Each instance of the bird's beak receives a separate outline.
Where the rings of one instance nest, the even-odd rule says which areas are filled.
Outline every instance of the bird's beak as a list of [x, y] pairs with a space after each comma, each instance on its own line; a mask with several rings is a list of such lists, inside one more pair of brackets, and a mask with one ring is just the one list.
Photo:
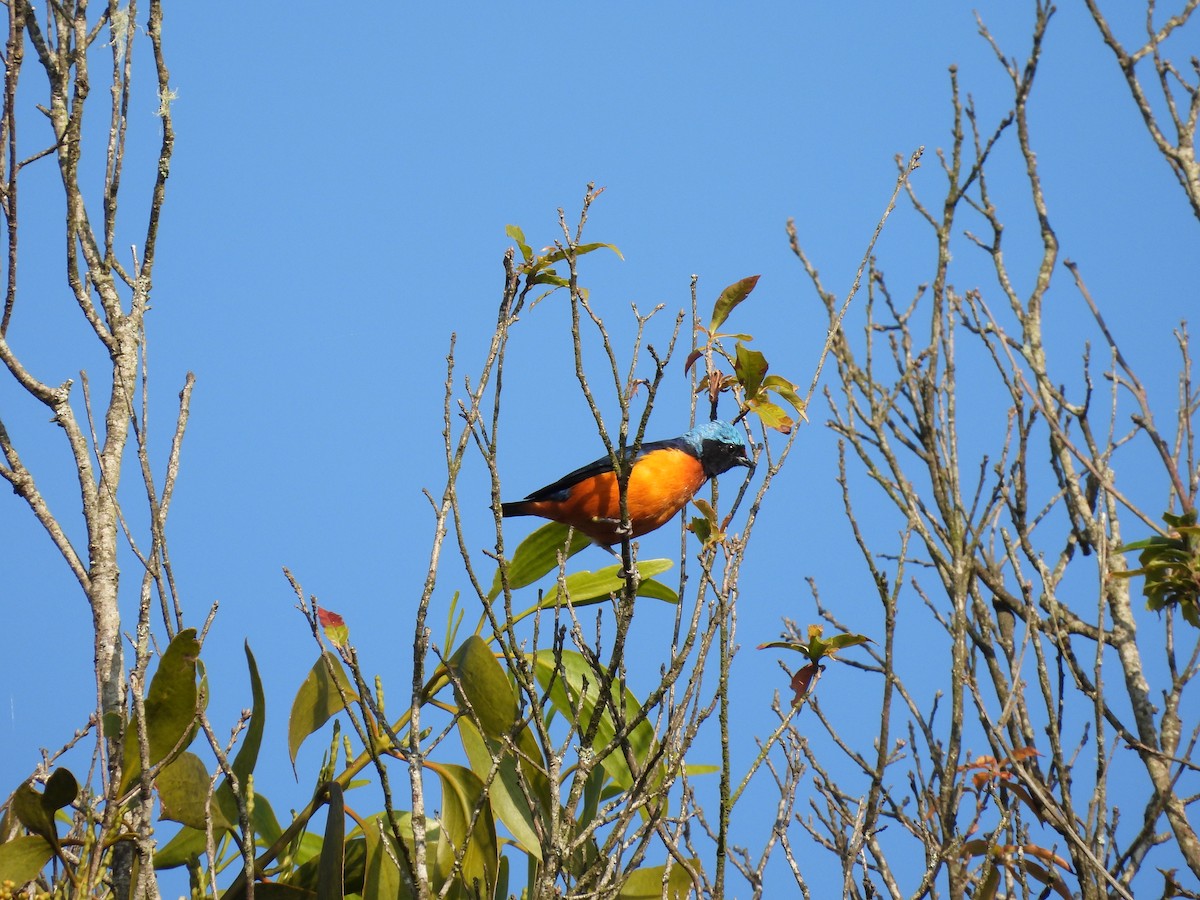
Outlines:
[[755, 468], [755, 463], [753, 459], [747, 455], [742, 455], [736, 462], [737, 465], [743, 466], [753, 472]]

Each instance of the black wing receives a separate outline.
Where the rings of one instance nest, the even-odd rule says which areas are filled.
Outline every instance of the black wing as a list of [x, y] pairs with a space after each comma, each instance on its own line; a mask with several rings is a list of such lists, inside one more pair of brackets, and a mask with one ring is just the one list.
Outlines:
[[[596, 475], [613, 471], [612, 458], [606, 455], [569, 473], [553, 483], [541, 488], [524, 498], [528, 501], [540, 501], [545, 500], [560, 501], [565, 500], [574, 486]], [[633, 461], [653, 451], [664, 449], [673, 449], [690, 450], [687, 444], [679, 438], [663, 440], [643, 443]]]

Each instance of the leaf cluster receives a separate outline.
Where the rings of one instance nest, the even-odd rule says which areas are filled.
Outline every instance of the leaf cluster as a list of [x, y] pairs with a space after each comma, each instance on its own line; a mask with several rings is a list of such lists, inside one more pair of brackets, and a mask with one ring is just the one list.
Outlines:
[[1120, 547], [1121, 552], [1140, 550], [1138, 568], [1114, 573], [1116, 577], [1129, 578], [1140, 576], [1144, 577], [1143, 593], [1147, 600], [1147, 608], [1158, 612], [1168, 607], [1177, 607], [1187, 622], [1195, 627], [1200, 627], [1200, 527], [1197, 523], [1197, 514], [1193, 511], [1181, 514], [1164, 513], [1163, 518], [1168, 530], [1167, 536], [1158, 535]]

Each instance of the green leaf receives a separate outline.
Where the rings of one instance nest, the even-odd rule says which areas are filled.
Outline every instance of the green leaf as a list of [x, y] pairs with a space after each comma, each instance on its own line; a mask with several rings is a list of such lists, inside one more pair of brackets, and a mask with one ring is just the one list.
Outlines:
[[59, 767], [53, 771], [46, 783], [42, 797], [42, 803], [48, 810], [55, 812], [71, 804], [76, 798], [79, 792], [79, 785], [74, 775], [67, 768]]
[[[193, 627], [179, 632], [164, 651], [144, 702], [149, 762], [153, 766], [164, 760], [173, 750], [186, 748], [195, 733], [198, 694], [196, 677], [200, 648], [196, 631]], [[122, 760], [122, 777], [117, 794], [122, 796], [137, 782], [141, 774], [140, 754], [136, 724], [130, 721], [126, 731]]]
[[978, 900], [993, 900], [996, 896], [1000, 881], [1000, 872], [999, 867], [994, 861], [988, 863], [988, 869], [987, 874], [977, 894]]
[[39, 792], [28, 782], [22, 783], [13, 794], [10, 809], [24, 828], [49, 841], [55, 849], [60, 845], [54, 818], [56, 812], [72, 803], [79, 792], [78, 782], [68, 769], [60, 767], [49, 776], [43, 792]]
[[24, 828], [57, 846], [58, 838], [54, 820], [54, 811], [46, 808], [43, 802], [43, 794], [26, 782], [20, 785], [12, 796], [12, 809], [19, 822]]
[[545, 270], [534, 276], [530, 281], [533, 284], [549, 284], [558, 287], [569, 287], [569, 280], [560, 276], [554, 270]]
[[768, 369], [768, 363], [765, 357], [761, 352], [747, 348], [744, 344], [738, 341], [735, 345], [735, 373], [745, 392], [747, 398], [755, 398], [759, 393], [764, 378]]
[[493, 652], [482, 638], [472, 634], [447, 661], [447, 666], [456, 677], [455, 692], [459, 705], [465, 711], [469, 708], [478, 719], [486, 735], [493, 738], [509, 733], [513, 728], [518, 716], [518, 702], [504, 669], [497, 661]]
[[799, 417], [805, 418], [805, 403], [798, 393], [796, 385], [779, 375], [767, 375], [763, 380], [763, 387], [778, 394], [793, 407]]
[[427, 766], [438, 774], [442, 787], [441, 833], [436, 852], [439, 870], [450, 873], [457, 852], [462, 854], [461, 870], [463, 884], [459, 891], [450, 891], [450, 897], [465, 899], [476, 895], [469, 887], [477, 879], [482, 886], [483, 897], [492, 897], [497, 882], [499, 853], [492, 810], [482, 790], [482, 782], [470, 769], [457, 765], [426, 762]]
[[758, 416], [765, 426], [785, 434], [789, 434], [795, 424], [793, 419], [785, 412], [783, 408], [769, 401], [753, 397], [748, 403], [750, 410]]
[[676, 591], [662, 582], [644, 578], [639, 584], [636, 592], [637, 596], [660, 601], [675, 605], [679, 603], [679, 596]]
[[[265, 696], [254, 656], [247, 641], [244, 646], [250, 676], [252, 699], [251, 716], [240, 746], [231, 766], [245, 796], [248, 784], [248, 778], [254, 771], [261, 745], [265, 720]], [[240, 818], [231, 784], [228, 779], [223, 779], [216, 792], [216, 799], [227, 822], [236, 823]]]
[[317, 900], [342, 900], [345, 896], [345, 849], [345, 813], [342, 787], [335, 780], [324, 785], [328, 795], [327, 818], [319, 865], [316, 892]]
[[543, 857], [534, 820], [542, 814], [540, 809], [532, 808], [521, 786], [522, 776], [525, 781], [525, 787], [543, 809], [551, 803], [547, 777], [535, 769], [535, 764], [529, 762], [531, 751], [537, 755], [531, 759], [542, 760], [541, 752], [528, 726], [522, 729], [518, 743], [522, 757], [520, 776], [516, 754], [505, 751], [498, 741], [486, 739], [466, 716], [458, 720], [459, 735], [472, 769], [482, 780], [486, 780], [498, 758], [497, 773], [490, 785], [489, 797], [493, 810], [521, 849], [540, 861]]
[[756, 649], [762, 650], [765, 649], [787, 649], [807, 655], [809, 650], [808, 645], [800, 643], [784, 641], [767, 642], [757, 645]]
[[[674, 862], [668, 875], [664, 865], [636, 869], [631, 873], [617, 894], [618, 900], [660, 900], [664, 897], [674, 900], [694, 896], [692, 880], [685, 868]], [[687, 862], [698, 873], [702, 870], [700, 859], [692, 858]], [[664, 878], [666, 882], [664, 891]]]
[[871, 642], [870, 638], [860, 634], [843, 633], [826, 639], [821, 636], [822, 628], [818, 625], [809, 625], [809, 639], [808, 644], [788, 641], [773, 641], [758, 645], [756, 649], [784, 649], [801, 653], [814, 663], [819, 663], [823, 657], [832, 657], [839, 649]]
[[123, 719], [120, 713], [114, 712], [105, 712], [101, 718], [101, 724], [104, 737], [111, 739], [115, 739], [120, 736], [123, 723]]
[[[203, 761], [195, 754], [183, 752], [157, 775], [155, 783], [160, 799], [162, 817], [201, 830], [205, 830], [205, 820], [209, 810], [207, 802], [210, 780], [210, 776]], [[214, 802], [211, 809], [214, 831], [219, 833], [233, 828], [232, 822], [223, 814], [223, 810]]]
[[[308, 892], [308, 900], [314, 900], [321, 877], [322, 854], [325, 849], [325, 839], [320, 835], [308, 832], [301, 841], [299, 851], [293, 857], [294, 862], [303, 859], [303, 864], [281, 875], [280, 879], [293, 888], [303, 889]], [[366, 840], [361, 838], [346, 840], [342, 843], [344, 896], [360, 895], [366, 874]]]
[[159, 870], [166, 870], [187, 864], [190, 860], [197, 859], [205, 853], [206, 845], [206, 837], [204, 833], [192, 828], [184, 827], [164, 846], [159, 847], [156, 851], [154, 857], [154, 869]]
[[712, 317], [708, 329], [710, 333], [715, 333], [725, 321], [734, 308], [746, 299], [756, 285], [761, 276], [755, 275], [740, 280], [728, 286], [722, 291], [714, 305]]
[[[608, 249], [614, 252], [619, 258], [623, 260], [623, 256], [621, 252], [615, 245], [609, 243], [593, 242], [575, 246], [573, 254], [577, 257], [587, 254], [599, 249]], [[552, 264], [557, 262], [566, 260], [568, 252], [564, 249], [558, 249], [548, 254], [544, 259], [547, 264]]]
[[[289, 719], [288, 737], [290, 761], [294, 769], [298, 749], [305, 739], [323, 726], [328, 719], [344, 709], [338, 686], [350, 701], [358, 700], [339, 659], [327, 650], [319, 657], [302, 684], [293, 703]], [[332, 666], [334, 678], [330, 678], [328, 665]]]
[[313, 891], [278, 882], [256, 882], [254, 890], [255, 900], [312, 900]]
[[[591, 544], [590, 540], [579, 531], [573, 531], [570, 544], [567, 548], [568, 526], [555, 522], [551, 522], [534, 531], [519, 544], [507, 568], [507, 576], [510, 590], [516, 590], [534, 583], [559, 565], [557, 556], [561, 552], [565, 552], [565, 558], [569, 558]], [[497, 569], [488, 597], [489, 602], [494, 599], [502, 592], [500, 573]]]
[[506, 235], [515, 242], [522, 255], [525, 262], [529, 262], [533, 258], [533, 253], [530, 247], [526, 242], [525, 237], [521, 228], [515, 225], [510, 224], [505, 227]]
[[0, 845], [0, 882], [9, 881], [19, 887], [36, 878], [53, 856], [54, 848], [44, 837], [34, 835], [17, 837]]
[[258, 837], [259, 843], [264, 846], [269, 846], [275, 843], [282, 835], [282, 829], [267, 797], [256, 792], [254, 806], [251, 812], [251, 821], [254, 832]]
[[706, 548], [722, 537], [715, 510], [708, 501], [701, 499], [694, 499], [692, 502], [701, 513], [702, 517], [693, 517], [688, 526], [688, 530], [692, 531]]
[[703, 517], [693, 517], [689, 522], [688, 529], [694, 533], [700, 541], [703, 547], [708, 547], [714, 538], [714, 530], [712, 521]]
[[870, 638], [860, 634], [843, 633], [829, 638], [825, 642], [829, 652], [837, 651], [846, 647], [855, 646], [871, 642]]
[[366, 823], [364, 830], [367, 848], [367, 858], [362, 900], [408, 900], [414, 896], [409, 880], [401, 870], [403, 856], [396, 846], [390, 830], [382, 817], [377, 817]]
[[[620, 576], [621, 565], [613, 565], [593, 572], [585, 570], [567, 575], [565, 581], [567, 594], [573, 606], [580, 607], [607, 600], [612, 594], [620, 594], [625, 585], [625, 579]], [[637, 567], [642, 579], [636, 594], [678, 604], [678, 595], [665, 585], [650, 580], [653, 576], [670, 569], [674, 563], [668, 559], [657, 559], [638, 562]], [[537, 606], [542, 609], [553, 608], [566, 600], [560, 596], [560, 586], [556, 583]]]
[[[529, 656], [539, 683], [547, 692], [552, 705], [571, 722], [577, 734], [585, 734], [596, 711], [599, 689], [597, 683], [600, 677], [579, 653], [563, 650], [560, 656], [562, 664], [560, 671], [556, 671], [554, 654], [543, 651]], [[624, 754], [619, 747], [610, 750], [607, 746], [616, 735], [616, 728], [609, 705], [605, 703], [599, 713], [601, 717], [593, 744], [593, 749], [606, 752], [600, 762], [622, 791], [630, 790], [634, 780]], [[654, 728], [644, 717], [626, 736], [633, 758], [644, 764], [655, 744]], [[627, 688], [623, 696], [626, 721], [632, 720], [640, 711], [640, 703]], [[661, 764], [654, 783], [661, 781], [662, 771]], [[613, 690], [618, 690], [614, 680]]]

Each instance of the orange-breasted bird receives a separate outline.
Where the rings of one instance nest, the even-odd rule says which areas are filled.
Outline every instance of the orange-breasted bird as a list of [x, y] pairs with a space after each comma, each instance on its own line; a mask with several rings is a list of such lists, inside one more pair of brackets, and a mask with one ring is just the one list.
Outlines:
[[[741, 434], [728, 422], [712, 421], [698, 425], [678, 438], [644, 443], [632, 461], [627, 490], [627, 505], [630, 521], [630, 538], [635, 538], [657, 529], [676, 515], [708, 479], [737, 466], [754, 467]], [[534, 515], [572, 526], [596, 543], [608, 547], [622, 540], [618, 484], [611, 457], [605, 456], [528, 495], [524, 500], [500, 504], [503, 517]]]

